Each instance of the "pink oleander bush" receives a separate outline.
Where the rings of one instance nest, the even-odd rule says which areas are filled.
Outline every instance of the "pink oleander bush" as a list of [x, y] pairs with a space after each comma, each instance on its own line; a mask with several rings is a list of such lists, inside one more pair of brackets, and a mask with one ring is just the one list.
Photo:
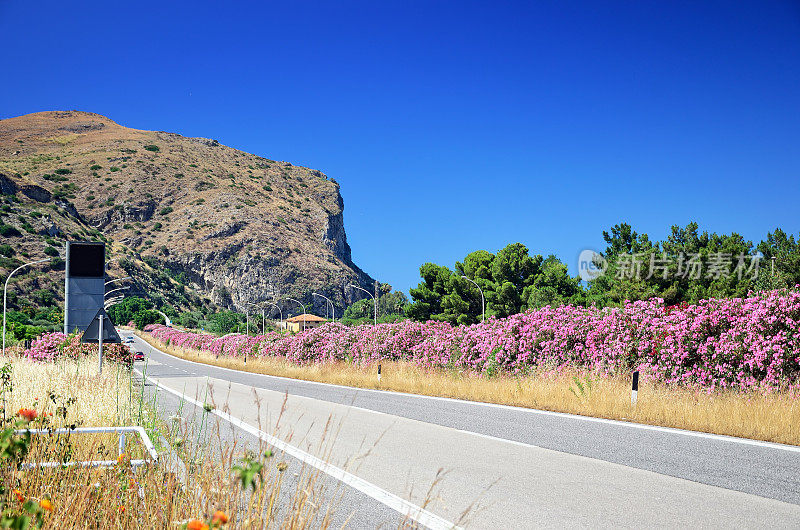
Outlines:
[[[81, 343], [79, 335], [68, 335], [58, 332], [53, 333], [47, 333], [32, 342], [31, 348], [22, 351], [21, 355], [30, 360], [42, 362], [51, 362], [63, 357], [75, 359], [87, 355], [97, 355], [97, 344]], [[103, 350], [105, 359], [129, 366], [133, 364], [133, 355], [130, 349], [122, 344], [105, 344]]]
[[534, 370], [560, 371], [572, 367], [610, 376], [639, 368], [647, 379], [708, 390], [723, 389], [790, 390], [795, 396], [800, 386], [800, 292], [796, 289], [754, 294], [747, 298], [705, 300], [697, 304], [668, 307], [659, 299], [626, 303], [622, 308], [602, 309], [570, 306], [546, 307], [501, 319], [490, 318], [484, 323], [458, 327], [442, 322], [405, 322], [349, 327], [334, 322], [290, 336], [274, 332], [252, 337], [235, 335], [224, 338], [176, 330], [158, 324], [144, 329], [169, 346], [201, 350], [217, 356], [240, 357], [278, 356], [299, 364], [341, 361], [372, 364], [381, 360], [406, 361], [423, 368], [452, 368], [485, 375], [500, 373], [524, 375]]

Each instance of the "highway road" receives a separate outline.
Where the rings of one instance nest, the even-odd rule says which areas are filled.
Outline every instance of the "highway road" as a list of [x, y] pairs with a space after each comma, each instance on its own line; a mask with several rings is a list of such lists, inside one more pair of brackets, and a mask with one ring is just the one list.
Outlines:
[[218, 368], [175, 358], [135, 339], [148, 358], [136, 367], [173, 407], [180, 397], [198, 404], [214, 399], [216, 416], [239, 436], [266, 440], [295, 461], [317, 467], [342, 490], [341, 512], [355, 515], [347, 522], [354, 527], [395, 527], [406, 514], [422, 526], [478, 528], [620, 527], [755, 527], [800, 528], [800, 447], [789, 446], [542, 411], [300, 381]]

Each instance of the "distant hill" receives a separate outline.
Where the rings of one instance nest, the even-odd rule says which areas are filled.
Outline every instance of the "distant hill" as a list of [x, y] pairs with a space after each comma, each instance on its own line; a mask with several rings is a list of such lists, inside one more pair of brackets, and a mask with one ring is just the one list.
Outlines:
[[[41, 257], [46, 246], [61, 250], [66, 239], [105, 239], [111, 244], [112, 269], [119, 278], [125, 271], [137, 278], [136, 288], [183, 308], [205, 305], [244, 310], [246, 302], [255, 302], [282, 295], [298, 298], [324, 314], [324, 301], [310, 294], [318, 291], [335, 301], [339, 314], [346, 305], [363, 297], [345, 286], [353, 282], [372, 291], [374, 280], [353, 263], [343, 224], [343, 202], [338, 183], [316, 170], [264, 158], [224, 146], [215, 140], [126, 128], [98, 114], [75, 111], [42, 112], [0, 121], [0, 191], [7, 196], [0, 211], [2, 243], [10, 245], [14, 255], [1, 258], [1, 275], [21, 259]], [[51, 274], [31, 277], [24, 293], [52, 289], [58, 302], [63, 297], [63, 275]], [[51, 267], [60, 268], [57, 258]]]

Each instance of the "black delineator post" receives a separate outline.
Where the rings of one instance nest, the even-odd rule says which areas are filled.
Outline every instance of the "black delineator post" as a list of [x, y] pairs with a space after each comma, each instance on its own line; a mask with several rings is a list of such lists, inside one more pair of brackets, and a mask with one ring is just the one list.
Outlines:
[[631, 404], [634, 405], [637, 403], [638, 394], [639, 378], [639, 371], [637, 370], [632, 373], [632, 383]]
[[378, 382], [382, 381], [381, 380], [381, 364], [378, 365], [377, 374]]

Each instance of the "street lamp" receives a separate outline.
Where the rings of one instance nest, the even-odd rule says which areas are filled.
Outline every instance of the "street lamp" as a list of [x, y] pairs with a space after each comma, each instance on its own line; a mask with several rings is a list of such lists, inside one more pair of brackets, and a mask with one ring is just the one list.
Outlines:
[[298, 300], [292, 299], [294, 298], [288, 298], [287, 296], [286, 300], [292, 301], [297, 303], [301, 305], [303, 309], [303, 330], [307, 329], [306, 328], [306, 321], [305, 317], [306, 313], [306, 309], [304, 304]]
[[113, 289], [104, 294], [104, 299], [110, 294], [114, 292], [120, 291], [127, 290], [131, 287], [130, 286], [126, 286], [124, 287]]
[[466, 279], [472, 283], [477, 287], [480, 292], [482, 301], [482, 322], [486, 321], [485, 320], [485, 300], [483, 292], [479, 285], [477, 283], [466, 276], [462, 276], [462, 278]]
[[374, 322], [376, 326], [377, 324], [377, 300], [372, 293], [358, 286], [351, 284], [350, 287], [358, 289], [365, 292], [366, 293], [371, 297], [373, 298], [374, 304]]
[[129, 277], [120, 278], [107, 281], [104, 285], [106, 286], [112, 283], [122, 281], [131, 279], [132, 277], [129, 276]]
[[119, 295], [112, 298], [104, 301], [104, 309], [107, 309], [112, 306], [117, 304], [123, 300], [124, 298], [124, 293], [123, 295]]
[[3, 296], [3, 318], [2, 341], [2, 354], [5, 355], [6, 331], [6, 309], [7, 289], [9, 281], [14, 274], [21, 269], [25, 267], [45, 262], [50, 261], [48, 257], [47, 259], [44, 259], [26, 263], [13, 270], [8, 276], [5, 282]]
[[283, 322], [282, 311], [280, 307], [276, 304], [269, 302], [265, 302], [265, 303], [278, 309], [279, 311], [280, 317], [280, 321]]
[[335, 323], [335, 312], [333, 304], [331, 300], [323, 295], [322, 295], [318, 293], [312, 293], [312, 296], [318, 296], [324, 298], [326, 301], [326, 318], [327, 316], [327, 312], [328, 304], [330, 304], [331, 308], [331, 312], [333, 315], [333, 320]]
[[[256, 306], [257, 308], [257, 304], [248, 302], [246, 302], [246, 316], [247, 322], [246, 329], [246, 333], [249, 337], [249, 306]], [[263, 317], [263, 309], [262, 311], [262, 319]]]

